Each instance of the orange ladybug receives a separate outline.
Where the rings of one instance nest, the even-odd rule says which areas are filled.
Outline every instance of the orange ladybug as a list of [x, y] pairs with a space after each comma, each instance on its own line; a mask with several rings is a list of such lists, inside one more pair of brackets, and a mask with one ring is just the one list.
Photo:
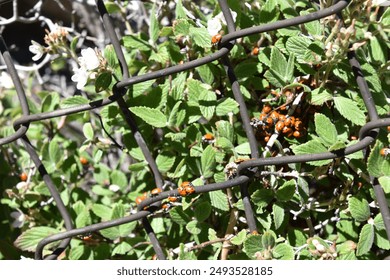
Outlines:
[[256, 56], [257, 55], [259, 54], [259, 48], [258, 47], [254, 47], [251, 52], [251, 54]]
[[151, 191], [150, 196], [156, 196], [163, 191], [159, 188], [156, 188]]
[[272, 108], [269, 104], [265, 104], [262, 109], [262, 113], [267, 114], [270, 112], [271, 112]]
[[390, 132], [390, 126], [387, 126], [387, 131]]
[[180, 197], [174, 196], [169, 196], [168, 198], [169, 202], [175, 203], [173, 202], [178, 202], [179, 198]]
[[380, 155], [385, 156], [383, 157], [388, 157], [386, 156], [390, 155], [390, 149], [388, 148], [382, 148], [380, 151]]
[[185, 196], [194, 193], [195, 191], [194, 187], [191, 182], [187, 181], [183, 181], [185, 182], [182, 182], [178, 189], [178, 192], [180, 196]]
[[92, 236], [93, 237], [91, 232], [89, 232], [85, 234], [79, 236], [80, 239], [84, 241], [88, 241], [92, 240]]
[[138, 196], [135, 200], [136, 204], [139, 205], [142, 201], [146, 199], [147, 197], [146, 193], [145, 193], [142, 195]]
[[24, 182], [27, 181], [28, 177], [28, 175], [24, 172], [22, 173], [21, 173], [19, 177], [20, 177], [20, 180]]
[[88, 159], [84, 157], [80, 157], [79, 159], [81, 164], [83, 165], [87, 165], [88, 163]]
[[284, 122], [282, 121], [278, 121], [275, 126], [276, 131], [278, 132], [282, 132], [282, 131], [285, 126]]
[[212, 35], [212, 39], [211, 41], [213, 45], [214, 45], [218, 44], [221, 40], [222, 39], [222, 35], [221, 34], [217, 34], [213, 36]]
[[172, 206], [172, 204], [170, 203], [165, 203], [161, 205], [161, 207], [164, 211], [168, 211]]
[[208, 144], [211, 144], [215, 142], [215, 140], [214, 135], [210, 133], [206, 133], [206, 134], [202, 136], [202, 141]]

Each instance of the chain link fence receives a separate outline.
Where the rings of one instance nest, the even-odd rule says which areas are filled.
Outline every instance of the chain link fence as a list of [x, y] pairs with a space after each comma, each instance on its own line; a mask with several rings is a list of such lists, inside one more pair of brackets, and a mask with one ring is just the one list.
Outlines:
[[[0, 50], [8, 73], [12, 78], [17, 94], [22, 112], [22, 116], [14, 121], [15, 133], [7, 137], [0, 139], [0, 145], [5, 145], [19, 140], [30, 156], [51, 194], [56, 206], [64, 221], [65, 231], [45, 238], [37, 245], [35, 259], [56, 259], [69, 245], [72, 238], [134, 221], [141, 221], [144, 228], [156, 253], [158, 259], [166, 259], [164, 251], [150, 223], [154, 212], [160, 209], [163, 201], [170, 197], [180, 197], [180, 189], [165, 190], [167, 183], [162, 176], [131, 111], [126, 101], [126, 93], [128, 88], [139, 83], [156, 79], [160, 79], [216, 61], [222, 64], [227, 74], [236, 101], [239, 105], [240, 120], [249, 142], [251, 154], [251, 160], [243, 161], [233, 168], [234, 173], [226, 182], [209, 184], [193, 187], [196, 194], [205, 193], [232, 188], [239, 187], [242, 199], [248, 230], [254, 234], [258, 232], [256, 221], [256, 214], [253, 209], [251, 198], [248, 188], [252, 181], [259, 178], [262, 168], [273, 165], [277, 166], [292, 163], [302, 163], [327, 159], [336, 159], [360, 151], [367, 152], [369, 147], [376, 139], [379, 129], [390, 125], [390, 118], [380, 118], [375, 107], [374, 101], [354, 51], [348, 52], [348, 60], [368, 113], [369, 121], [359, 129], [359, 142], [343, 149], [315, 154], [299, 155], [288, 155], [264, 158], [259, 154], [258, 143], [255, 130], [247, 109], [229, 54], [235, 45], [237, 40], [251, 35], [263, 33], [298, 25], [333, 15], [339, 16], [341, 21], [341, 11], [348, 6], [349, 1], [337, 1], [331, 6], [312, 13], [248, 28], [237, 30], [230, 10], [226, 0], [218, 0], [219, 5], [227, 24], [228, 33], [223, 36], [218, 43], [218, 48], [213, 54], [175, 66], [136, 76], [130, 75], [122, 47], [111, 18], [102, 0], [97, 0], [96, 4], [110, 42], [113, 46], [122, 71], [123, 78], [112, 87], [113, 95], [109, 98], [73, 107], [46, 112], [31, 114], [26, 94], [5, 41], [0, 34]], [[93, 110], [109, 105], [114, 103], [119, 109], [124, 120], [130, 129], [148, 164], [156, 185], [160, 192], [141, 201], [136, 212], [122, 218], [94, 224], [80, 228], [74, 228], [74, 223], [51, 177], [48, 173], [35, 148], [26, 135], [31, 123]], [[384, 192], [377, 179], [372, 177], [370, 181], [373, 189], [382, 215], [388, 238], [390, 241], [390, 213]], [[51, 255], [43, 256], [44, 247], [54, 242], [60, 242]], [[28, 19], [24, 18], [13, 18], [14, 21], [24, 22], [42, 20], [38, 10], [34, 17]], [[9, 1], [1, 1], [1, 5]]]

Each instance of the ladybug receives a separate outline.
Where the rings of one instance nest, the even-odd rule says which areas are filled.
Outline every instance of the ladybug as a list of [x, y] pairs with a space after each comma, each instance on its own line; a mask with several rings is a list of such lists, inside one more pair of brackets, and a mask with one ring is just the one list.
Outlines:
[[286, 116], [282, 114], [279, 114], [279, 120], [281, 121], [285, 121], [286, 120]]
[[301, 132], [297, 130], [293, 132], [293, 136], [296, 138], [299, 138], [303, 136]]
[[264, 141], [267, 143], [270, 139], [270, 135], [269, 137], [268, 135], [264, 137]]
[[183, 181], [178, 189], [180, 195], [183, 196], [189, 195], [195, 192], [194, 186], [193, 186], [191, 182], [187, 181]]
[[387, 126], [387, 131], [390, 132], [390, 126]]
[[169, 196], [168, 199], [168, 201], [174, 203], [174, 202], [178, 202], [179, 201], [179, 197], [175, 196]]
[[278, 120], [279, 118], [279, 113], [275, 111], [273, 111], [270, 116], [273, 120]]
[[270, 117], [268, 117], [265, 122], [267, 123], [265, 124], [272, 125], [273, 123], [273, 119]]
[[382, 157], [388, 157], [386, 156], [390, 155], [390, 149], [388, 148], [382, 148], [380, 151], [380, 155], [384, 156]]
[[28, 177], [28, 175], [24, 172], [22, 173], [21, 173], [19, 177], [20, 177], [20, 180], [24, 182], [27, 181]]
[[270, 112], [271, 112], [272, 108], [269, 104], [265, 104], [262, 109], [262, 113], [267, 114]]
[[156, 188], [151, 191], [150, 196], [156, 196], [163, 191], [159, 188]]
[[84, 157], [80, 157], [79, 160], [82, 165], [87, 165], [88, 163], [88, 159]]
[[172, 206], [172, 204], [170, 203], [165, 203], [161, 205], [161, 207], [164, 211], [168, 211]]
[[89, 232], [88, 233], [80, 235], [79, 238], [84, 241], [88, 241], [92, 240], [92, 234], [93, 233]]
[[206, 133], [206, 134], [202, 136], [202, 141], [206, 143], [211, 144], [215, 142], [215, 140], [214, 135], [210, 133]]
[[145, 193], [142, 195], [138, 196], [135, 200], [136, 204], [139, 205], [142, 201], [146, 199], [147, 197], [146, 193]]
[[282, 132], [282, 131], [285, 126], [284, 122], [282, 121], [278, 121], [275, 126], [276, 131], [278, 132]]
[[296, 119], [295, 123], [294, 124], [295, 129], [299, 131], [302, 130], [303, 126], [303, 122], [299, 119]]
[[251, 52], [251, 54], [256, 56], [257, 55], [259, 54], [259, 48], [258, 47], [254, 47]]
[[289, 118], [286, 118], [284, 122], [286, 127], [290, 127], [292, 125], [292, 121], [291, 117], [287, 117]]
[[221, 34], [217, 34], [213, 36], [211, 40], [212, 44], [214, 45], [218, 44], [221, 40], [222, 39], [222, 35]]
[[293, 133], [293, 130], [290, 128], [286, 126], [285, 126], [282, 131], [282, 133], [286, 135], [287, 137], [291, 137]]

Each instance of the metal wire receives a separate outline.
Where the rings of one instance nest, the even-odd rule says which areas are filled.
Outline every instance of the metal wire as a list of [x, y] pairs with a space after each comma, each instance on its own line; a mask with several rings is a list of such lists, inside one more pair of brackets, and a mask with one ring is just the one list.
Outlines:
[[[139, 220], [142, 222], [155, 251], [158, 259], [165, 259], [165, 254], [152, 228], [148, 219], [155, 210], [159, 208], [161, 201], [169, 197], [178, 195], [177, 189], [162, 192], [155, 196], [146, 199], [139, 204], [136, 213], [128, 216], [75, 229], [71, 218], [57, 190], [33, 146], [26, 135], [30, 123], [96, 109], [116, 102], [121, 112], [123, 118], [129, 127], [149, 166], [157, 187], [162, 189], [164, 182], [163, 178], [151, 153], [125, 100], [127, 88], [132, 85], [157, 78], [161, 78], [219, 60], [224, 67], [231, 85], [234, 97], [240, 108], [240, 119], [249, 142], [252, 160], [243, 162], [237, 168], [238, 177], [223, 182], [194, 187], [196, 193], [205, 193], [239, 186], [241, 193], [248, 227], [251, 232], [257, 231], [256, 225], [255, 214], [252, 208], [248, 187], [252, 179], [254, 168], [291, 163], [300, 163], [328, 159], [340, 158], [355, 152], [366, 149], [377, 138], [379, 127], [390, 126], [390, 118], [379, 118], [372, 97], [358, 61], [353, 51], [349, 52], [348, 57], [351, 68], [368, 112], [369, 120], [359, 131], [359, 141], [355, 144], [336, 151], [306, 155], [283, 156], [270, 158], [263, 158], [259, 156], [258, 144], [251, 126], [249, 114], [234, 71], [229, 59], [229, 53], [234, 46], [235, 40], [247, 36], [275, 30], [316, 20], [331, 15], [339, 13], [348, 5], [349, 1], [338, 1], [331, 7], [306, 15], [252, 27], [236, 31], [234, 21], [226, 0], [218, 0], [221, 9], [226, 21], [228, 29], [228, 34], [224, 35], [219, 45], [219, 49], [212, 54], [186, 63], [142, 75], [130, 77], [129, 72], [121, 46], [113, 24], [102, 0], [97, 0], [96, 4], [102, 19], [103, 23], [116, 54], [122, 71], [123, 79], [116, 83], [113, 89], [113, 96], [83, 105], [36, 114], [30, 114], [26, 96], [5, 42], [0, 34], [0, 50], [8, 71], [13, 80], [22, 111], [22, 116], [14, 122], [15, 133], [5, 138], [0, 139], [0, 146], [20, 139], [33, 161], [49, 190], [64, 221], [66, 231], [46, 237], [37, 245], [35, 259], [56, 259], [67, 247], [72, 237]], [[390, 239], [390, 211], [382, 188], [377, 182], [376, 178], [370, 178], [382, 214], [388, 238]], [[43, 252], [45, 246], [56, 241], [61, 241], [52, 254], [44, 257]]]

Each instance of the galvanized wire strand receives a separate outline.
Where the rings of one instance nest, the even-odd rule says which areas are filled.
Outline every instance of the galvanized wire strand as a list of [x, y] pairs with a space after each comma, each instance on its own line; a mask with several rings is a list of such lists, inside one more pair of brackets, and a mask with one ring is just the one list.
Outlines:
[[[251, 156], [253, 158], [259, 158], [258, 148], [258, 144], [254, 134], [254, 132], [250, 123], [250, 119], [248, 111], [243, 96], [241, 92], [239, 83], [235, 74], [234, 69], [232, 65], [228, 56], [224, 56], [221, 60], [230, 82], [233, 93], [235, 99], [239, 104], [241, 120], [245, 132], [250, 146]], [[250, 200], [250, 195], [248, 189], [248, 183], [246, 182], [240, 185], [240, 190], [245, 213], [245, 215], [250, 232], [257, 232], [257, 229], [255, 217]], [[220, 0], [218, 1], [227, 24], [228, 32], [233, 32], [236, 30], [233, 18], [226, 0]], [[235, 43], [232, 40], [231, 44]]]

